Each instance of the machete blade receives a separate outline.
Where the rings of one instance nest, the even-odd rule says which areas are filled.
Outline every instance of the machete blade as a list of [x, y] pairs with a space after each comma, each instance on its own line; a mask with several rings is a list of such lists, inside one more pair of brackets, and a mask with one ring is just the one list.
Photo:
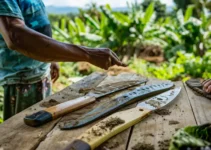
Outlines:
[[156, 110], [166, 106], [167, 105], [173, 101], [179, 94], [181, 90], [181, 87], [179, 87], [174, 89], [173, 89], [166, 92], [153, 97], [143, 102], [141, 102], [136, 106], [138, 107], [147, 109], [152, 110]]
[[163, 83], [150, 85], [140, 86], [129, 92], [125, 93], [121, 95], [116, 98], [106, 102], [102, 103], [89, 112], [81, 116], [76, 120], [75, 120], [68, 122], [64, 122], [63, 126], [61, 126], [59, 127], [63, 130], [68, 130], [76, 128], [81, 127], [90, 123], [98, 119], [108, 115], [121, 108], [125, 106], [140, 100], [143, 99], [150, 97], [168, 90], [172, 88], [175, 85], [171, 82], [165, 82]]

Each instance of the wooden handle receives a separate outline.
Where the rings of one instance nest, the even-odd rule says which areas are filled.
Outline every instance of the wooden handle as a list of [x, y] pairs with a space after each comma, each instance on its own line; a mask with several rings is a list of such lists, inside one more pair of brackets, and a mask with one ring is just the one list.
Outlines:
[[[110, 138], [119, 133], [130, 127], [139, 122], [144, 118], [150, 114], [151, 110], [142, 109], [142, 108], [135, 107], [135, 108], [130, 109], [125, 111], [119, 112], [116, 113], [106, 118], [95, 125], [91, 128], [89, 129], [72, 143], [71, 144], [72, 146], [75, 141], [80, 141], [80, 142], [88, 144], [92, 150], [94, 149]], [[67, 147], [71, 150], [71, 148], [75, 148], [77, 149], [74, 150], [79, 150], [75, 147], [70, 147], [70, 145]], [[80, 147], [80, 150], [84, 150], [88, 147], [84, 147], [84, 149]]]
[[85, 96], [81, 97], [80, 97], [76, 99], [67, 101], [67, 102], [62, 103], [52, 107], [50, 107], [44, 110], [47, 112], [51, 113], [54, 119], [55, 119], [61, 116], [62, 115], [66, 114], [73, 111], [85, 106], [95, 101], [96, 100], [95, 97]]
[[24, 120], [25, 124], [29, 125], [30, 126], [39, 126], [57, 118], [61, 116], [66, 114], [83, 107], [95, 101], [96, 100], [95, 97], [85, 96], [81, 97], [80, 97], [73, 100], [70, 100], [66, 102], [53, 106], [41, 111], [35, 113], [31, 115], [25, 117]]

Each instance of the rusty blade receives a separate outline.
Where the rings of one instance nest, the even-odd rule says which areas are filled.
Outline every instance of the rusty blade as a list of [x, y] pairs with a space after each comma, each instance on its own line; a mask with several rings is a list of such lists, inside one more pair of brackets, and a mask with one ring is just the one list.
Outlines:
[[148, 81], [147, 78], [142, 78], [144, 79], [138, 80], [124, 81], [118, 82], [107, 84], [94, 88], [86, 94], [88, 95], [86, 96], [91, 96], [97, 98], [99, 98], [116, 92], [121, 91], [125, 89], [126, 89], [142, 84], [146, 83]]

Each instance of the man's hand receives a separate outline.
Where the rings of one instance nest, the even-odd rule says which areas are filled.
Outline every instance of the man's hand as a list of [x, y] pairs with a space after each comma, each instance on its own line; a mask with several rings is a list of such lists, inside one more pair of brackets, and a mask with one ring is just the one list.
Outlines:
[[207, 93], [211, 93], [211, 79], [209, 79], [202, 82], [203, 87], [203, 90]]
[[51, 68], [50, 66], [51, 70], [51, 73], [50, 71], [51, 75], [51, 78], [53, 83], [55, 83], [59, 77], [59, 71], [60, 73], [59, 69], [60, 71], [58, 63], [53, 62], [52, 64], [51, 62]]
[[[17, 18], [4, 16], [0, 16], [0, 33], [3, 37], [8, 47], [9, 48], [23, 54], [24, 55], [33, 59], [44, 62], [72, 62], [85, 61], [104, 69], [108, 69], [111, 66], [116, 65], [121, 66], [125, 66], [119, 59], [114, 52], [107, 48], [90, 48], [82, 46], [71, 44], [63, 43], [55, 40], [31, 29], [26, 26], [23, 20]], [[53, 76], [55, 80], [57, 78]]]
[[110, 67], [115, 65], [122, 66], [126, 66], [125, 64], [121, 62], [116, 54], [111, 50], [107, 48], [97, 48], [95, 49], [88, 49], [89, 54], [89, 58], [90, 57], [88, 62], [90, 62], [90, 63], [99, 67], [107, 70]]

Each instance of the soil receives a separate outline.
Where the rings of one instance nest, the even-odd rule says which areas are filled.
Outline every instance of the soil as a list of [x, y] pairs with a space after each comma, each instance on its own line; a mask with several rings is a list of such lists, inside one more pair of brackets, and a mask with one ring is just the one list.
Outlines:
[[77, 64], [77, 68], [80, 73], [84, 75], [88, 75], [91, 71], [91, 65], [89, 63], [85, 62], [78, 62]]
[[154, 134], [150, 133], [146, 133], [148, 134], [145, 134], [145, 136], [149, 136], [154, 137]]
[[179, 124], [179, 122], [174, 120], [170, 120], [169, 123], [169, 125], [172, 125]]
[[125, 122], [125, 121], [117, 117], [113, 118], [111, 118], [105, 122], [103, 123], [105, 123], [105, 127], [108, 128], [110, 129], [108, 130], [112, 130], [112, 129], [120, 124], [126, 123]]
[[166, 109], [158, 109], [160, 110], [156, 110], [155, 113], [162, 116], [168, 115], [172, 114], [170, 113], [172, 112]]
[[112, 142], [107, 144], [106, 147], [108, 147], [110, 149], [116, 148], [120, 145], [119, 142], [115, 141], [117, 142]]
[[161, 103], [158, 101], [154, 100], [150, 100], [145, 103], [151, 105], [151, 106], [156, 108], [160, 107]]
[[59, 102], [53, 99], [50, 100], [45, 102], [43, 102], [39, 105], [42, 107], [47, 107], [48, 108], [54, 106], [61, 103], [59, 103]]
[[154, 146], [150, 144], [142, 143], [137, 143], [136, 145], [132, 147], [132, 150], [154, 150]]
[[125, 72], [134, 73], [134, 71], [133, 71], [127, 67], [115, 66], [117, 65], [110, 67], [107, 72], [107, 74], [113, 76], [117, 76], [117, 75], [122, 73]]
[[96, 128], [94, 129], [93, 127], [92, 132], [94, 135], [95, 136], [101, 136], [103, 134], [103, 130], [99, 129], [101, 128]]
[[104, 131], [111, 130], [115, 127], [119, 125], [119, 124], [123, 124], [125, 121], [117, 117], [113, 118], [112, 117], [107, 120], [103, 122], [98, 126], [96, 128], [92, 128], [92, 129], [91, 133], [92, 132], [94, 136], [100, 136], [102, 135]]
[[116, 148], [120, 146], [120, 143], [116, 140], [112, 140], [110, 141], [109, 141], [105, 143], [98, 148], [96, 149], [99, 150], [108, 150]]
[[140, 47], [140, 51], [139, 54], [137, 54], [138, 57], [146, 60], [147, 61], [156, 63], [160, 63], [164, 61], [164, 55], [163, 50], [160, 46], [154, 45], [144, 45]]
[[171, 140], [166, 140], [162, 141], [158, 141], [158, 145], [160, 150], [168, 150], [169, 149], [170, 141]]

